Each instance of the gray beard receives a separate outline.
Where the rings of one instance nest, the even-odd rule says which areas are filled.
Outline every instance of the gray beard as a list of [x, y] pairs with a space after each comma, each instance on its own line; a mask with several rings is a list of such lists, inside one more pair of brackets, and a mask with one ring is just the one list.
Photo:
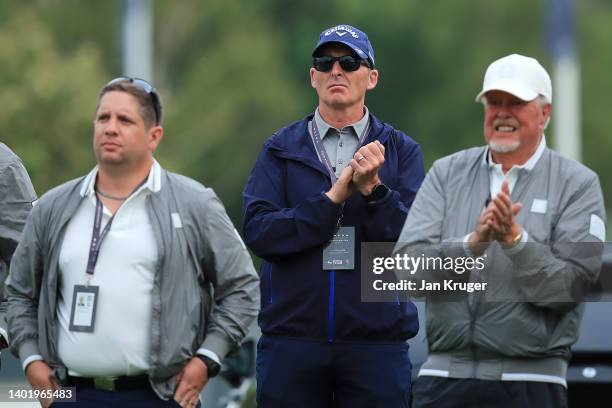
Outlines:
[[499, 144], [494, 142], [490, 142], [489, 144], [489, 148], [493, 151], [497, 153], [507, 153], [512, 152], [518, 149], [520, 145], [520, 141], [516, 141], [509, 144]]

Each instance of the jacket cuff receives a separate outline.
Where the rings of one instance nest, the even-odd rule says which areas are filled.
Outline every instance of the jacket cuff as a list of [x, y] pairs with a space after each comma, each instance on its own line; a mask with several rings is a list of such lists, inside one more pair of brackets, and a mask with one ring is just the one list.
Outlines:
[[8, 334], [4, 328], [0, 327], [0, 350], [6, 347], [2, 347], [2, 345], [6, 344], [8, 347], [9, 343], [9, 338]]
[[220, 333], [215, 331], [208, 334], [204, 341], [200, 347], [200, 349], [204, 349], [209, 350], [215, 354], [222, 361], [231, 349], [232, 344], [227, 337]]
[[520, 253], [523, 250], [525, 246], [528, 241], [529, 236], [528, 232], [524, 229], [522, 229], [521, 232], [521, 239], [514, 247], [510, 248], [504, 248], [504, 253], [507, 255], [512, 255]]
[[[33, 339], [24, 341], [19, 347], [18, 352], [19, 358], [23, 365], [29, 357], [36, 356], [40, 356], [40, 352], [38, 346], [37, 341]], [[25, 369], [25, 364], [24, 367]]]
[[221, 365], [221, 360], [217, 354], [210, 350], [202, 348], [201, 348], [196, 351], [196, 355], [200, 355], [205, 356], [211, 359], [220, 365]]
[[536, 260], [540, 259], [542, 255], [540, 249], [542, 244], [537, 244], [531, 239], [526, 230], [523, 229], [521, 240], [514, 248], [504, 249], [504, 252], [513, 263], [517, 270], [517, 274], [523, 272], [522, 268], [525, 268]]
[[24, 373], [26, 373], [27, 367], [32, 363], [36, 361], [44, 361], [43, 357], [40, 355], [32, 355], [25, 360], [23, 361], [22, 366]]

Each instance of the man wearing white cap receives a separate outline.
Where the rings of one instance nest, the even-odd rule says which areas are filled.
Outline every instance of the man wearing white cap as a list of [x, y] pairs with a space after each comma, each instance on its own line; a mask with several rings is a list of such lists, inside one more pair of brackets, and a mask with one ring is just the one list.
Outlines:
[[566, 407], [567, 403], [565, 379], [571, 346], [577, 340], [584, 296], [599, 274], [605, 231], [605, 211], [598, 176], [586, 167], [547, 148], [544, 131], [551, 115], [552, 89], [549, 75], [535, 59], [513, 54], [493, 62], [486, 71], [482, 90], [476, 99], [484, 104], [484, 135], [487, 146], [463, 150], [435, 162], [418, 193], [396, 246], [396, 251], [454, 260], [478, 258], [469, 270], [419, 270], [414, 274], [425, 281], [479, 283], [486, 289], [460, 293], [461, 287], [446, 286], [455, 297], [433, 291], [431, 285], [418, 293], [427, 297], [427, 333], [429, 353], [413, 389], [414, 407]]

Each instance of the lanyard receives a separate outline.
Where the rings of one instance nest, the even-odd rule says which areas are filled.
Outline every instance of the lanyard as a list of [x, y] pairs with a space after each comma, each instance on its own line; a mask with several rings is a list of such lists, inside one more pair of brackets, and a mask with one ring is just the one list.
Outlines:
[[[110, 229], [116, 213], [109, 219], [104, 229], [100, 232], [102, 217], [103, 219], [103, 206], [96, 194], [96, 205], [94, 222], [91, 242], [90, 246], [86, 272], [87, 276], [87, 286], [93, 276], [95, 267], [96, 266], [101, 246], [103, 241]], [[140, 187], [144, 185], [148, 178], [148, 175], [132, 192], [130, 196], [136, 192]]]
[[103, 206], [99, 198], [96, 195], [96, 206], [93, 230], [86, 272], [88, 276], [87, 279], [89, 281], [93, 277], [95, 266], [97, 262], [102, 242], [110, 229], [115, 215], [112, 216], [106, 225], [104, 229], [100, 232], [101, 223], [103, 215]]
[[[329, 173], [333, 184], [337, 181], [337, 177], [333, 169], [331, 162], [327, 153], [323, 146], [322, 139], [317, 126], [315, 118], [313, 118], [311, 122], [312, 126], [312, 139], [319, 157], [321, 161], [325, 166]], [[365, 138], [369, 130], [369, 120], [361, 135], [358, 139], [359, 141], [358, 148], [362, 145]]]

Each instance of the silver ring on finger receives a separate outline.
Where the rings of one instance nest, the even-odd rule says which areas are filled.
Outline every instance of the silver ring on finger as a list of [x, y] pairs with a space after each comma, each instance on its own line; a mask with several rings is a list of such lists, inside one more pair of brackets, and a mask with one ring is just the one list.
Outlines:
[[358, 163], [361, 162], [361, 161], [366, 159], [366, 157], [364, 155], [360, 155], [362, 156], [357, 160]]

